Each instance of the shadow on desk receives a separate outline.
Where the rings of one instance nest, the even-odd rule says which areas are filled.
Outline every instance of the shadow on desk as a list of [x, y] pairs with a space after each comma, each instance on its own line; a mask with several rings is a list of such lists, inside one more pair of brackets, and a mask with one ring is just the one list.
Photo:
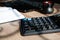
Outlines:
[[4, 38], [9, 37], [19, 32], [19, 30], [17, 30], [13, 33], [5, 36], [0, 36], [0, 38]]
[[39, 35], [40, 37], [41, 38], [45, 40], [49, 40], [50, 39], [43, 37], [45, 36]]

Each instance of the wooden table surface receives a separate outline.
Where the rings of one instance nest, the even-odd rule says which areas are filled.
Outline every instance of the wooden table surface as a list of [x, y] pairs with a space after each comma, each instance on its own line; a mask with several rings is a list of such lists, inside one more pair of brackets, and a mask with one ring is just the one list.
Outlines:
[[[22, 36], [20, 35], [20, 31], [19, 30], [13, 34], [8, 36], [5, 36], [5, 37], [0, 37], [0, 40], [60, 40], [60, 33], [50, 33], [51, 34], [31, 35], [31, 36]], [[44, 17], [45, 16], [45, 17], [49, 15], [49, 16], [55, 14], [58, 11], [56, 9], [54, 9], [55, 10], [54, 13], [51, 14], [47, 14], [45, 15], [45, 14], [39, 13], [40, 12], [32, 11], [32, 12], [22, 13], [24, 16], [28, 18], [31, 18], [31, 17], [40, 17], [43, 16]], [[19, 26], [17, 25], [16, 27], [17, 27], [17, 29], [19, 29]], [[12, 28], [11, 30], [13, 30]], [[17, 23], [16, 23], [17, 24]], [[6, 26], [7, 26], [7, 25]], [[18, 26], [18, 27], [17, 26]], [[6, 31], [5, 32], [6, 32]]]

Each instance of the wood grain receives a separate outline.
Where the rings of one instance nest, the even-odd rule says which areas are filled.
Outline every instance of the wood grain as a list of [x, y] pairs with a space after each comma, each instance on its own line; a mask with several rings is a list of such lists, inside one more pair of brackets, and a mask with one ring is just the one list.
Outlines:
[[[56, 33], [46, 34], [38, 35], [26, 36], [21, 36], [19, 31], [14, 34], [10, 36], [4, 37], [0, 37], [0, 40], [60, 40], [60, 33]], [[23, 13], [24, 16], [28, 18], [35, 17], [39, 17], [44, 16], [42, 17], [47, 16], [45, 15], [35, 11], [31, 11], [33, 12]], [[3, 32], [8, 32], [6, 31], [8, 30], [9, 31], [12, 30], [13, 31], [12, 27], [10, 30], [7, 29], [7, 30], [6, 30]], [[15, 26], [18, 28], [17, 26], [19, 25]], [[56, 9], [55, 11], [57, 11]], [[48, 15], [50, 14], [46, 14]], [[4, 26], [5, 26], [5, 25], [4, 24]], [[6, 26], [7, 26], [7, 25], [6, 24]], [[11, 26], [10, 25], [10, 27], [11, 27]]]
[[[60, 33], [52, 33], [48, 34], [36, 35], [26, 36], [22, 36], [20, 35], [20, 31], [18, 31], [13, 34], [9, 36], [6, 36], [0, 37], [0, 40], [60, 40]], [[54, 11], [52, 14], [42, 14], [38, 12], [34, 11], [25, 13], [21, 13], [27, 18], [38, 17], [44, 17], [54, 15], [57, 11], [55, 8]], [[9, 30], [8, 29], [4, 31], [4, 32], [8, 33], [6, 32], [11, 30], [13, 31], [15, 29], [12, 28]], [[18, 25], [14, 27], [16, 27], [18, 30], [19, 26], [20, 25]], [[8, 24], [2, 26], [5, 26], [12, 27], [10, 26], [12, 25], [8, 26]], [[1, 36], [1, 32], [0, 34]], [[60, 11], [59, 10], [59, 12], [60, 12]], [[16, 24], [17, 24], [17, 23], [16, 22]], [[17, 26], [18, 26], [18, 27], [17, 28]]]

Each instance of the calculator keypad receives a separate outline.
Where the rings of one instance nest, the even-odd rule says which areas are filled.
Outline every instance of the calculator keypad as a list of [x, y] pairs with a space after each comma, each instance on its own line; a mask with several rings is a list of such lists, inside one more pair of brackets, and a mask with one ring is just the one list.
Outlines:
[[[50, 16], [48, 17], [43, 17], [31, 18], [26, 18], [21, 20], [21, 22], [22, 26], [21, 24], [22, 29], [21, 30], [23, 29], [23, 35], [24, 35], [37, 34], [38, 34], [42, 33], [40, 34], [45, 33], [55, 32], [59, 31], [59, 27], [60, 28], [58, 24], [57, 25], [55, 21], [57, 20], [53, 21], [55, 20], [52, 18], [56, 17], [54, 18], [57, 19], [56, 16], [52, 16], [52, 17]], [[58, 17], [58, 16], [57, 15], [57, 17]], [[58, 23], [58, 20], [57, 21]], [[54, 30], [55, 30], [55, 31], [54, 32]]]

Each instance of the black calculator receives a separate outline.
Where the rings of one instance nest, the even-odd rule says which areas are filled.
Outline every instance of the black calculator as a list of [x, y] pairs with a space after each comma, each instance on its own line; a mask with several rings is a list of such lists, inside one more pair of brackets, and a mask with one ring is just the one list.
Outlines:
[[52, 33], [56, 32], [60, 32], [60, 24], [59, 26], [60, 22], [60, 14], [56, 14], [56, 15], [45, 17], [39, 17], [31, 18], [27, 18], [21, 19], [21, 24], [20, 29], [21, 35], [24, 35], [22, 36], [26, 35], [30, 35], [41, 34]]

